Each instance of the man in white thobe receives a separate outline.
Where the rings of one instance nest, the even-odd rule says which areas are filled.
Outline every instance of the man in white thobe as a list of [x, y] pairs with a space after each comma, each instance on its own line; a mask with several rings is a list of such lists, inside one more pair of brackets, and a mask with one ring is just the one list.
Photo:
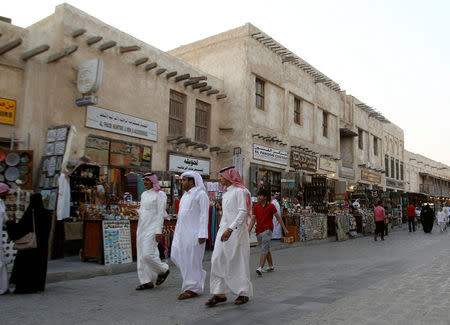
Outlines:
[[[280, 239], [283, 235], [281, 226], [274, 214], [273, 219], [273, 228], [272, 239]], [[272, 197], [271, 203], [276, 207], [277, 213], [280, 217], [282, 216], [279, 201], [278, 203], [279, 193], [275, 192]]]
[[223, 194], [222, 205], [223, 211], [211, 261], [210, 290], [213, 295], [205, 304], [211, 307], [218, 303], [227, 301], [226, 294], [230, 292], [238, 296], [234, 303], [238, 305], [246, 303], [253, 294], [252, 284], [250, 280], [250, 273], [249, 262], [250, 248], [247, 222], [251, 211], [251, 197], [249, 192], [242, 183], [242, 179], [237, 171], [233, 166], [220, 171], [220, 182], [227, 187], [227, 191]]
[[[7, 268], [6, 259], [3, 253], [3, 249], [2, 238], [0, 238], [0, 295], [4, 294], [8, 292], [8, 281]], [[1, 234], [4, 222], [8, 221], [8, 217], [6, 213], [6, 208], [4, 203], [2, 199], [8, 194], [9, 190], [9, 186], [4, 183], [0, 183], [0, 234]]]
[[203, 292], [206, 273], [202, 266], [205, 249], [205, 243], [208, 237], [209, 201], [202, 179], [198, 172], [184, 172], [181, 176], [184, 193], [180, 202], [178, 216], [171, 249], [171, 259], [180, 270], [183, 281], [182, 286], [182, 292], [177, 299], [181, 300], [192, 298], [197, 296]]
[[143, 176], [144, 185], [147, 190], [141, 195], [140, 207], [138, 210], [139, 218], [137, 232], [137, 271], [140, 284], [135, 290], [153, 289], [155, 280], [157, 285], [163, 284], [169, 273], [169, 268], [167, 264], [162, 262], [159, 255], [158, 244], [162, 237], [162, 231], [164, 219], [167, 199], [166, 195], [160, 188], [156, 175], [152, 173], [148, 173]]

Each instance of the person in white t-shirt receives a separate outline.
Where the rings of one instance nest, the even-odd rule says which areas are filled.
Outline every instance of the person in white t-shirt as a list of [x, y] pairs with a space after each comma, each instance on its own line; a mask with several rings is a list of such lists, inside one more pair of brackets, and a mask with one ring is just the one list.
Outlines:
[[447, 218], [444, 211], [442, 205], [439, 209], [439, 210], [437, 213], [437, 219], [440, 230], [440, 232], [445, 232], [443, 231], [447, 229], [446, 228]]

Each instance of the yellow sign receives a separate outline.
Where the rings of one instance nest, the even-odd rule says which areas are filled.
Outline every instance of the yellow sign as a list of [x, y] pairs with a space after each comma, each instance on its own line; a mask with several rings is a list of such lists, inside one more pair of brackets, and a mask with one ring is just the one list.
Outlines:
[[8, 99], [2, 98], [0, 98], [0, 123], [11, 125], [15, 125], [15, 118], [16, 102], [17, 101]]

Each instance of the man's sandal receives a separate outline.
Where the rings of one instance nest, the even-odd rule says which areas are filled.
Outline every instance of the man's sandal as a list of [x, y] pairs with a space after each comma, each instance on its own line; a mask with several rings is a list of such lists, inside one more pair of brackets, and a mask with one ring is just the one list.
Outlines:
[[225, 297], [221, 297], [214, 295], [213, 294], [212, 298], [208, 299], [208, 300], [205, 304], [205, 305], [210, 307], [214, 306], [219, 303], [227, 301], [227, 298]]
[[186, 291], [180, 294], [178, 298], [178, 300], [183, 300], [196, 297], [200, 295], [199, 294], [190, 290], [186, 290]]
[[246, 296], [239, 296], [234, 302], [234, 304], [239, 305], [241, 305], [247, 303], [249, 300], [250, 299]]
[[136, 287], [136, 290], [140, 290], [153, 289], [154, 287], [154, 285], [153, 284], [145, 283], [146, 284], [142, 284]]
[[160, 285], [165, 281], [168, 276], [170, 272], [170, 270], [167, 270], [165, 273], [161, 274], [159, 274], [156, 281], [156, 285]]

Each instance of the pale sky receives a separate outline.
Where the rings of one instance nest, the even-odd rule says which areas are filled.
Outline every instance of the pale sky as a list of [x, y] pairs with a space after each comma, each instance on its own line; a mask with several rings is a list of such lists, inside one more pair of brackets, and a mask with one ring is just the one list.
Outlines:
[[[250, 22], [338, 83], [343, 90], [378, 110], [386, 117], [404, 130], [406, 149], [450, 165], [450, 1], [442, 0], [419, 1], [415, 0], [280, 0], [273, 1], [261, 0], [237, 0], [218, 1], [210, 0], [122, 1], [70, 0], [68, 3], [109, 24], [153, 46], [165, 51], [245, 24]], [[0, 15], [11, 18], [16, 26], [26, 27], [52, 14], [55, 7], [62, 1], [40, 0], [3, 1], [0, 7]]]

